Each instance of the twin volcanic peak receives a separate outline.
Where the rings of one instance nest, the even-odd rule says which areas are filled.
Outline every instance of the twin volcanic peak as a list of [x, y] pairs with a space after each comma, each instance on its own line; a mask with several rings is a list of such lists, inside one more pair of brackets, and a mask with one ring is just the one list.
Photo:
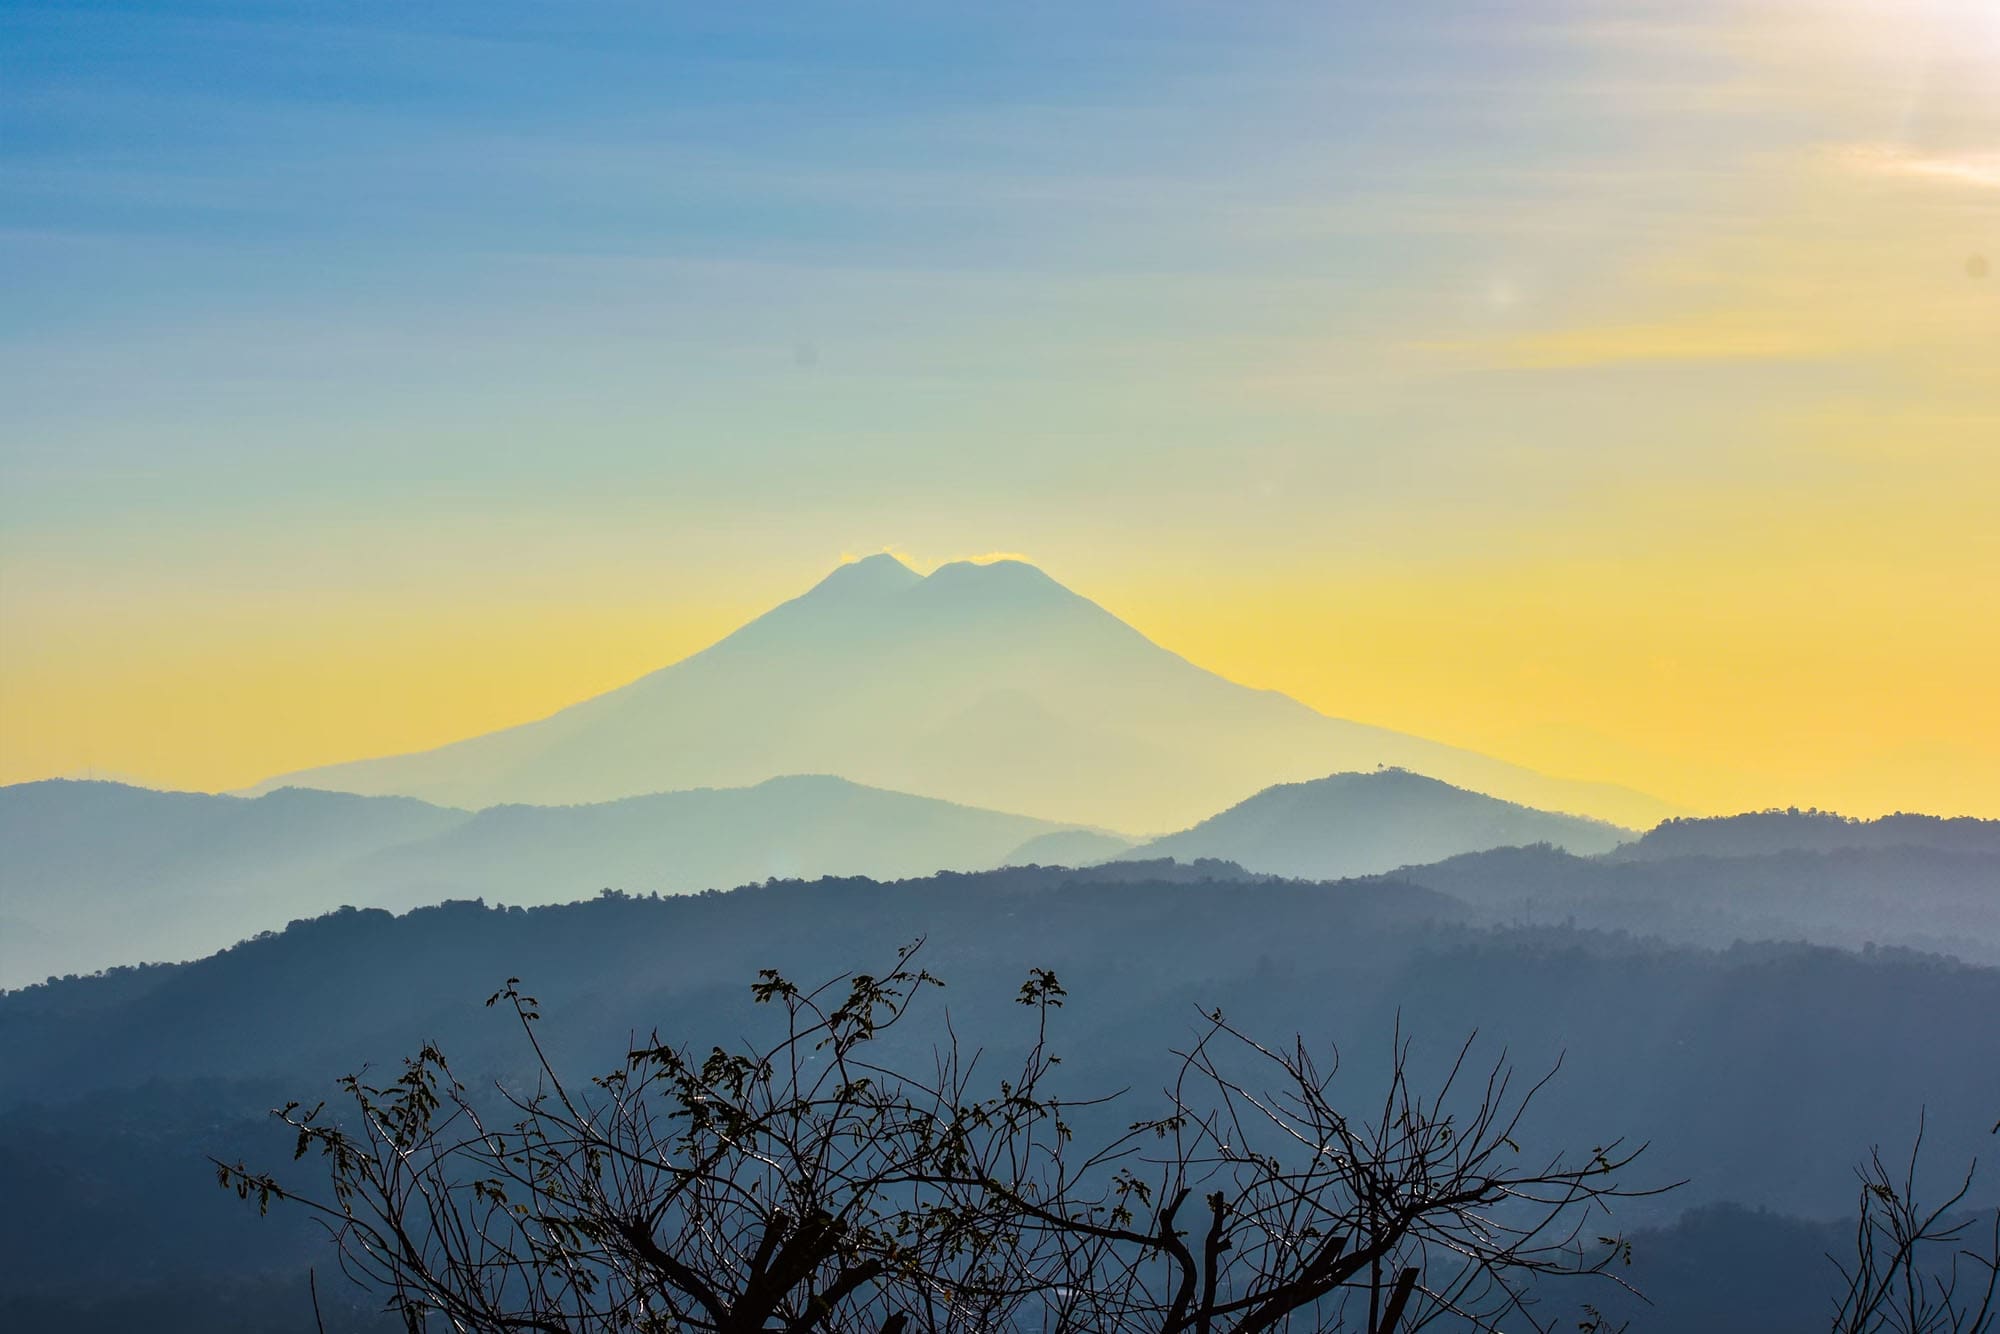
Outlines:
[[740, 787], [787, 774], [830, 773], [872, 786], [1064, 822], [1140, 832], [1182, 828], [1271, 784], [1387, 765], [1406, 768], [1505, 799], [1644, 827], [1673, 812], [1653, 799], [1614, 786], [1557, 780], [1474, 752], [1321, 714], [1286, 696], [1239, 685], [1189, 663], [1030, 564], [1015, 560], [949, 563], [924, 576], [889, 555], [842, 565], [810, 590], [688, 658], [546, 718], [420, 753], [345, 763], [283, 776], [267, 783], [416, 798], [474, 809], [501, 803], [573, 804], [701, 786]]

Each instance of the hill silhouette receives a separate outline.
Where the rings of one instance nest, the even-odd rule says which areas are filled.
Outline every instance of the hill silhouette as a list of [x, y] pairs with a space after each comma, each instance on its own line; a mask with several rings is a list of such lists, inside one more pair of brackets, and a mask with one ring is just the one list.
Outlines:
[[548, 808], [501, 806], [474, 813], [413, 800], [285, 788], [251, 799], [58, 780], [0, 788], [0, 987], [121, 963], [192, 958], [254, 933], [348, 904], [401, 910], [457, 896], [538, 905], [590, 897], [602, 889], [681, 892], [788, 875], [857, 874], [897, 877], [1000, 865], [1024, 845], [1050, 836], [1124, 847], [1114, 836], [867, 787], [827, 776], [791, 776], [746, 788], [657, 794], [592, 805]]
[[1022, 561], [953, 562], [923, 577], [886, 554], [837, 568], [819, 584], [689, 658], [541, 720], [415, 754], [343, 763], [287, 775], [265, 783], [408, 796], [471, 809], [502, 803], [572, 804], [702, 786], [744, 786], [789, 773], [832, 773], [870, 785], [994, 809], [1139, 832], [1181, 828], [1276, 782], [1318, 777], [1332, 770], [1397, 765], [1511, 800], [1646, 825], [1672, 812], [1650, 797], [1606, 785], [1565, 781], [1436, 742], [1323, 715], [1284, 695], [1235, 685], [1154, 644], [1118, 618]]
[[1134, 847], [1133, 841], [1125, 837], [1092, 830], [1069, 830], [1039, 836], [1018, 847], [1007, 859], [1007, 865], [1049, 865], [1069, 867], [1089, 867], [1112, 859]]
[[1276, 785], [1184, 831], [1149, 842], [1122, 855], [1129, 857], [1221, 858], [1253, 870], [1306, 879], [1329, 879], [1375, 873], [1493, 848], [1543, 843], [1580, 853], [1600, 853], [1615, 847], [1629, 832], [1607, 823], [1539, 810], [1472, 792], [1406, 770], [1389, 769], [1368, 773], [1339, 773], [1307, 782]]

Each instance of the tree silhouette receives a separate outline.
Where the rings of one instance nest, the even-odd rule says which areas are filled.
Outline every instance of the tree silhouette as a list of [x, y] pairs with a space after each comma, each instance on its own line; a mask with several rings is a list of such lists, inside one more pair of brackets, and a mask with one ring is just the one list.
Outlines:
[[[1524, 1117], [1551, 1074], [1518, 1089], [1506, 1057], [1474, 1074], [1468, 1038], [1433, 1093], [1420, 1093], [1411, 1074], [1411, 1045], [1398, 1034], [1386, 1087], [1365, 1116], [1336, 1106], [1337, 1053], [1317, 1060], [1302, 1039], [1268, 1048], [1210, 1012], [1178, 1059], [1163, 1110], [1116, 1128], [1117, 1097], [1060, 1097], [1048, 1026], [1066, 993], [1053, 973], [1032, 971], [1016, 998], [1033, 1016], [1022, 1059], [980, 1092], [981, 1052], [962, 1048], [948, 1021], [923, 1061], [895, 1060], [893, 1034], [937, 982], [909, 946], [886, 973], [848, 975], [807, 991], [767, 970], [752, 987], [755, 1000], [782, 1010], [782, 1037], [748, 1051], [697, 1051], [652, 1037], [584, 1089], [566, 1082], [537, 1039], [538, 1003], [512, 980], [487, 1003], [511, 1008], [533, 1056], [533, 1090], [495, 1089], [492, 1111], [429, 1045], [380, 1086], [349, 1075], [339, 1113], [293, 1103], [277, 1112], [297, 1133], [295, 1159], [317, 1152], [328, 1172], [328, 1194], [300, 1194], [268, 1173], [217, 1162], [219, 1181], [260, 1206], [295, 1200], [327, 1224], [348, 1275], [379, 1292], [409, 1328], [479, 1331], [822, 1331], [865, 1334], [1022, 1329], [1182, 1334], [1284, 1330], [1414, 1330], [1450, 1315], [1485, 1330], [1504, 1317], [1538, 1330], [1555, 1328], [1527, 1289], [1548, 1276], [1615, 1276], [1628, 1250], [1590, 1223], [1618, 1197], [1649, 1193], [1619, 1184], [1638, 1152], [1609, 1143], [1579, 1158], [1528, 1159], [1518, 1140]], [[1087, 1150], [1078, 1144], [1083, 1123], [1111, 1125]]]
[[1833, 1334], [1990, 1334], [2000, 1322], [2000, 1213], [1996, 1211], [1987, 1243], [1975, 1248], [1982, 1225], [1959, 1211], [1970, 1193], [1977, 1171], [1976, 1159], [1945, 1198], [1931, 1206], [1919, 1202], [1918, 1171], [1925, 1135], [1921, 1120], [1907, 1163], [1900, 1171], [1890, 1167], [1877, 1146], [1857, 1171], [1860, 1187], [1854, 1256], [1850, 1262], [1837, 1262], [1842, 1282], [1831, 1327]]

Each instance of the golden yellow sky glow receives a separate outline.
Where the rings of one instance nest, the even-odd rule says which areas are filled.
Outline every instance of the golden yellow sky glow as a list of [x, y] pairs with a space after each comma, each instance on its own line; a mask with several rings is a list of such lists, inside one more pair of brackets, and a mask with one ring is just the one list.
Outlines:
[[[1539, 245], [1474, 244], [1437, 289], [1301, 314], [1216, 348], [1145, 349], [1140, 333], [1108, 335], [1089, 370], [1115, 376], [1136, 347], [1169, 360], [1148, 382], [1065, 377], [970, 413], [931, 474], [899, 457], [895, 485], [756, 505], [749, 482], [661, 483], [672, 502], [516, 493], [323, 521], [309, 504], [249, 518], [223, 501], [83, 520], [13, 504], [0, 555], [0, 782], [93, 772], [167, 786], [222, 790], [318, 763], [417, 749], [534, 718], [685, 656], [820, 577], [842, 554], [892, 547], [922, 567], [970, 552], [1017, 551], [1172, 649], [1237, 681], [1283, 690], [1326, 712], [1466, 745], [1561, 776], [1621, 782], [1697, 812], [1808, 804], [1864, 815], [1899, 809], [2000, 816], [2000, 5], [1981, 0], [1798, 0], [1651, 9], [1643, 22], [1610, 5], [1564, 30], [1592, 63], [1558, 91], [1579, 117], [1614, 121], [1626, 136], [1599, 172], [1516, 193], [1442, 225], [1541, 238]], [[919, 382], [930, 438], [948, 440], [960, 402]], [[1339, 237], [1346, 201], [1288, 200], [1285, 227], [1311, 215]], [[496, 427], [491, 467], [562, 426]], [[1203, 444], [1148, 436], [1152, 410], [1215, 431]], [[981, 470], [1017, 438], [1041, 443], [1004, 485]], [[1232, 307], [1191, 278], [1175, 298], [1213, 324]], [[998, 315], [965, 338], [968, 363], [1012, 336]], [[678, 405], [634, 406], [619, 430], [678, 420]], [[1126, 298], [1077, 284], [1074, 313]], [[867, 420], [839, 446], [866, 465]], [[1055, 437], [1053, 421], [1081, 422], [1077, 450]], [[839, 368], [838, 344], [798, 362]], [[1784, 128], [1739, 142], [1739, 124]]]

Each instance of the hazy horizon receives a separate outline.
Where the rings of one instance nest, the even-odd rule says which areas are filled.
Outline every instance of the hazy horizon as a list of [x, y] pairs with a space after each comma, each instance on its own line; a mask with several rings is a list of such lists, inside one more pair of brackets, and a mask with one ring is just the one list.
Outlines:
[[[1045, 574], [1028, 554], [1000, 550], [925, 562], [899, 549], [887, 548], [877, 552], [841, 552], [836, 565], [770, 606], [750, 612], [740, 623], [728, 627], [708, 642], [698, 644], [670, 661], [657, 663], [631, 677], [615, 680], [586, 697], [552, 700], [529, 715], [498, 720], [490, 730], [499, 731], [544, 720], [607, 691], [617, 691], [698, 656], [777, 609], [812, 592], [841, 570], [865, 562], [892, 561], [921, 581], [947, 565], [1022, 564]], [[323, 767], [418, 754], [439, 745], [451, 745], [481, 733], [437, 737], [425, 736], [421, 741], [398, 748], [366, 753], [344, 753], [249, 776], [208, 783], [91, 765], [51, 773], [7, 772], [0, 769], [0, 783], [30, 782], [53, 777], [92, 779], [129, 783], [159, 790], [225, 793], [267, 791], [299, 780], [307, 786], [315, 785], [308, 775]], [[1731, 804], [1727, 802], [1706, 806], [1671, 800], [1656, 801], [1658, 815], [1685, 813], [1710, 815], [1752, 810], [1810, 807], [1816, 803], [1774, 790], [1765, 800]], [[784, 774], [826, 772], [852, 778], [837, 761], [821, 769], [778, 769], [769, 774], [712, 784], [705, 782], [651, 788], [642, 786], [593, 796], [587, 800], [614, 800], [624, 796], [760, 782]], [[1583, 802], [1544, 801], [1552, 810], [1570, 810], [1621, 821], [1635, 828], [1645, 828], [1658, 816], [1635, 814], [1645, 808], [1636, 803], [1612, 811]], [[1862, 818], [1918, 809], [1943, 816], [1987, 814], [1981, 810], [1940, 807], [1921, 808], [1908, 804], [1889, 803], [1878, 808], [1828, 805], [1823, 808]], [[1553, 779], [1606, 783], [1651, 800], [1659, 796], [1632, 783], [1605, 778], [1599, 773], [1542, 770]], [[1142, 835], [1164, 834], [1182, 826], [1171, 821], [1154, 826], [1127, 825], [1127, 832]], [[1304, 781], [1319, 774], [1319, 769], [1292, 775], [1269, 773], [1270, 781]], [[1031, 812], [1043, 819], [1074, 819], [1075, 813], [1044, 808]], [[1238, 685], [1252, 685], [1229, 677], [1198, 660], [1190, 659], [1195, 667]], [[1034, 802], [993, 807], [1018, 814], [1029, 814]], [[1473, 790], [1485, 791], [1491, 785], [1460, 777], [1455, 780]], [[1324, 772], [1340, 772], [1351, 767], [1330, 761]], [[1455, 744], [1448, 738], [1421, 734], [1425, 740]], [[1335, 718], [1343, 716], [1309, 704], [1315, 711]], [[1515, 757], [1498, 753], [1492, 758], [1512, 762]], [[1347, 721], [1373, 723], [1370, 719], [1346, 716]], [[888, 790], [901, 791], [905, 788], [891, 782]], [[1429, 766], [1418, 765], [1418, 772], [1429, 772]], [[979, 806], [981, 802], [969, 801], [962, 803]], [[473, 803], [471, 809], [478, 809], [482, 803]]]

